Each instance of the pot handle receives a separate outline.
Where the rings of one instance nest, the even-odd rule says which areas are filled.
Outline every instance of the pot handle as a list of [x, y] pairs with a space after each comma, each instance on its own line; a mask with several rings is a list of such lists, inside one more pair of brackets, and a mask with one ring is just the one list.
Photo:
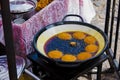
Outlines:
[[65, 16], [64, 17], [62, 20], [64, 22], [66, 18], [72, 16], [77, 17], [81, 19], [81, 22], [84, 22], [83, 18], [79, 15], [73, 14], [69, 14]]

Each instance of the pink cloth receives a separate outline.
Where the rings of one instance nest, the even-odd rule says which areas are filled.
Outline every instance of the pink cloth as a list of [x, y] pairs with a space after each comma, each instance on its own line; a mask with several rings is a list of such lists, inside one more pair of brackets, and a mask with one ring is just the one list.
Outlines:
[[79, 3], [82, 7], [83, 5], [83, 0], [79, 0]]
[[[17, 54], [24, 57], [28, 54], [32, 52], [33, 50], [34, 52], [33, 46], [32, 48], [32, 43], [34, 35], [43, 27], [49, 24], [59, 21], [61, 21], [64, 16], [66, 15], [67, 11], [68, 0], [54, 0], [54, 1], [50, 3], [50, 4], [34, 15], [29, 19], [23, 23], [21, 24], [13, 24], [13, 33], [15, 46], [15, 50], [16, 54]], [[0, 19], [0, 32], [1, 30], [0, 35], [1, 33], [0, 37], [1, 35], [0, 43], [1, 41], [4, 45], [4, 37], [3, 39], [4, 35], [3, 34], [2, 23]]]

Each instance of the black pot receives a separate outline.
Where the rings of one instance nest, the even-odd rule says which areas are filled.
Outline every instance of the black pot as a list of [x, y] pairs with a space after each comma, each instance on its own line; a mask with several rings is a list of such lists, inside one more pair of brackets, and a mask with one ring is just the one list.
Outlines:
[[[82, 17], [81, 17], [78, 15], [69, 15], [65, 16], [61, 22], [57, 22], [49, 25], [40, 30], [35, 36], [33, 42], [34, 49], [35, 49], [37, 53], [40, 57], [42, 59], [47, 60], [45, 61], [53, 63], [59, 66], [68, 67], [73, 67], [81, 65], [81, 64], [91, 60], [93, 60], [97, 58], [101, 55], [103, 54], [107, 47], [108, 43], [107, 37], [106, 36], [104, 32], [95, 26], [92, 25], [84, 22], [83, 21]], [[46, 54], [44, 50], [44, 45], [48, 39], [57, 34], [62, 32], [66, 32], [67, 31], [82, 31], [91, 35], [94, 36], [97, 40], [99, 44], [99, 49], [95, 56], [93, 56], [93, 57], [83, 61], [68, 62], [60, 61], [53, 59], [49, 58]], [[69, 16], [73, 16], [78, 17], [80, 18], [82, 22], [76, 21], [65, 21], [65, 19]]]

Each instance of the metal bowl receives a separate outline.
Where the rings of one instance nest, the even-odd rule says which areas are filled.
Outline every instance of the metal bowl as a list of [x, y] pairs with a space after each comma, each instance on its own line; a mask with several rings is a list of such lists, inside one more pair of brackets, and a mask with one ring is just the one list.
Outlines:
[[[80, 65], [80, 64], [90, 60], [92, 60], [98, 57], [102, 54], [103, 54], [107, 47], [108, 41], [106, 36], [104, 32], [95, 26], [92, 25], [87, 23], [75, 21], [65, 21], [64, 20], [66, 17], [63, 20], [63, 21], [54, 23], [47, 26], [40, 30], [35, 36], [33, 41], [33, 45], [35, 49], [36, 50], [38, 55], [45, 60], [49, 62], [52, 62], [60, 66], [69, 67], [77, 66]], [[70, 62], [58, 61], [54, 59], [49, 58], [46, 54], [44, 48], [45, 44], [50, 38], [59, 33], [64, 32], [68, 32], [70, 31], [81, 31], [91, 35], [95, 37], [97, 40], [99, 44], [99, 49], [95, 56], [94, 56], [91, 58], [81, 61]], [[78, 17], [82, 18], [81, 17], [77, 15], [77, 17]], [[69, 15], [69, 16], [73, 16], [74, 15]], [[66, 16], [68, 17], [68, 15]], [[75, 14], [74, 16], [76, 16]]]
[[16, 14], [25, 13], [34, 9], [35, 9], [36, 5], [35, 2], [28, 0], [30, 1], [26, 0], [10, 0], [10, 11], [12, 14]]

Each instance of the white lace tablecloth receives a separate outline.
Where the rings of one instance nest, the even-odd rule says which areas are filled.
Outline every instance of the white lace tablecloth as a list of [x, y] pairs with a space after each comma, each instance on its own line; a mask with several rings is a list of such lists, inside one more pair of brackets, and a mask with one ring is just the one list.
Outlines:
[[[34, 52], [33, 46], [32, 48], [32, 43], [34, 35], [42, 28], [47, 25], [55, 22], [61, 21], [65, 15], [70, 14], [77, 14], [82, 16], [86, 22], [90, 23], [91, 19], [95, 16], [95, 12], [93, 8], [92, 4], [90, 0], [83, 0], [85, 1], [81, 0], [54, 0], [54, 1], [50, 3], [50, 4], [34, 15], [29, 19], [23, 23], [21, 24], [15, 24], [14, 22], [13, 27], [13, 32], [14, 40], [15, 50], [16, 54], [18, 54], [24, 57], [28, 54], [32, 52], [33, 50]], [[0, 43], [1, 41], [4, 45], [5, 44], [4, 41], [4, 36], [3, 31], [2, 22], [0, 19]], [[72, 20], [74, 20], [73, 17]]]

